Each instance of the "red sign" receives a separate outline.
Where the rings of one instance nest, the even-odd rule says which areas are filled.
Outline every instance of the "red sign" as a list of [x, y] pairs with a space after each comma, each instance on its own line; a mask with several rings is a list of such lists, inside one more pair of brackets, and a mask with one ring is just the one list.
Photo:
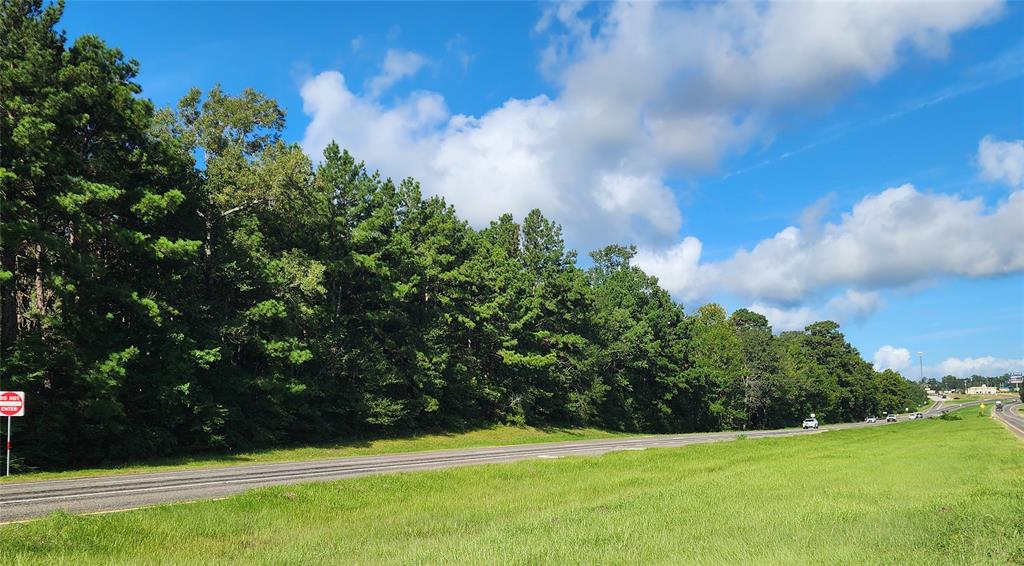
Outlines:
[[24, 416], [25, 397], [24, 392], [18, 391], [0, 391], [0, 416], [13, 417]]

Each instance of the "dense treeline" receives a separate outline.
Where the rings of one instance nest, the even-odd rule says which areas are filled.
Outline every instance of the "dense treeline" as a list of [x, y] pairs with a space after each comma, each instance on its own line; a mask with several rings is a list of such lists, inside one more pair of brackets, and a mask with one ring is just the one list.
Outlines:
[[954, 391], [965, 392], [967, 388], [980, 386], [1003, 387], [1008, 385], [1012, 374], [1007, 373], [999, 376], [983, 376], [975, 374], [966, 378], [958, 378], [952, 375], [945, 375], [941, 379], [929, 378], [922, 383], [928, 388], [937, 391]]
[[62, 6], [3, 0], [0, 52], [2, 219], [2, 388], [27, 391], [29, 415], [16, 422], [24, 466], [59, 467], [198, 451], [244, 449], [357, 435], [458, 428], [493, 423], [582, 424], [634, 431], [663, 432], [791, 426], [813, 411], [826, 421], [842, 421], [910, 406], [922, 400], [922, 390], [893, 371], [875, 372], [828, 320], [775, 336], [763, 315], [742, 309], [730, 314], [715, 304], [689, 314], [632, 262], [634, 247], [611, 245], [592, 254], [592, 266], [583, 270], [564, 243], [560, 227], [535, 210], [521, 220], [504, 214], [482, 230], [473, 229], [440, 197], [424, 197], [416, 181], [385, 179], [333, 144], [315, 164], [295, 145], [280, 140], [285, 115], [275, 102], [256, 92], [190, 91], [175, 109], [154, 110], [133, 81], [139, 65], [90, 35], [70, 45], [56, 29]]

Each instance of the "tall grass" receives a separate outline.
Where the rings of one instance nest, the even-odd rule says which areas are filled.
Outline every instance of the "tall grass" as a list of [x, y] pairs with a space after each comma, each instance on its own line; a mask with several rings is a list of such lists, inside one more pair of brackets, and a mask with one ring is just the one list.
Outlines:
[[930, 420], [812, 435], [695, 446], [383, 476], [257, 490], [225, 500], [166, 506], [124, 513], [78, 517], [63, 515], [0, 528], [0, 553], [8, 562], [45, 564], [138, 563], [192, 564], [202, 562], [246, 564], [383, 563], [533, 564], [655, 563], [674, 564], [1024, 564], [1024, 444], [973, 408], [956, 421]]

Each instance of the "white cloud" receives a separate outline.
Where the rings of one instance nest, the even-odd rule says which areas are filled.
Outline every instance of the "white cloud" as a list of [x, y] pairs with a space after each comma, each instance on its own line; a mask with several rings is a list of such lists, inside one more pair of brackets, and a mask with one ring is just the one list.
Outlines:
[[463, 72], [467, 72], [475, 57], [470, 51], [468, 47], [468, 39], [463, 34], [456, 34], [445, 43], [445, 48], [450, 55], [454, 56], [462, 68]]
[[860, 321], [882, 308], [885, 304], [877, 292], [862, 292], [849, 289], [817, 307], [805, 306], [782, 306], [759, 302], [752, 303], [748, 308], [765, 316], [775, 331], [801, 330], [815, 321], [831, 320], [841, 324]]
[[874, 369], [877, 371], [882, 371], [886, 369], [892, 369], [900, 373], [910, 368], [911, 353], [905, 348], [896, 348], [890, 345], [884, 345], [874, 353]]
[[995, 140], [992, 136], [987, 136], [980, 141], [978, 150], [977, 159], [980, 166], [982, 178], [993, 181], [1004, 183], [1012, 188], [1024, 188], [1024, 140], [1006, 141]]
[[385, 107], [372, 98], [357, 96], [349, 90], [342, 75], [336, 72], [324, 72], [309, 80], [302, 86], [301, 93], [304, 103], [304, 111], [314, 116], [306, 130], [304, 144], [316, 144], [318, 155], [331, 139], [359, 141], [343, 145], [355, 153], [357, 157], [393, 173], [397, 177], [419, 173], [407, 169], [408, 163], [425, 163], [434, 156], [433, 147], [424, 138], [424, 133], [444, 124], [449, 114], [442, 97], [434, 93], [418, 92], [390, 107]]
[[702, 277], [706, 274], [701, 270], [700, 260], [703, 246], [700, 240], [695, 237], [686, 237], [676, 245], [661, 249], [639, 248], [634, 262], [649, 274], [658, 278], [660, 285], [674, 295], [685, 300], [690, 300], [707, 296], [709, 287]]
[[332, 138], [389, 176], [418, 176], [425, 189], [444, 196], [478, 227], [506, 211], [521, 216], [536, 206], [564, 225], [570, 243], [591, 247], [618, 240], [665, 244], [675, 238], [683, 220], [672, 195], [663, 182], [668, 175], [714, 168], [724, 155], [770, 139], [782, 114], [825, 107], [850, 88], [882, 78], [912, 52], [927, 57], [944, 57], [949, 35], [987, 20], [1000, 11], [998, 1], [936, 4], [878, 3], [673, 4], [625, 3], [599, 7], [592, 18], [576, 5], [552, 5], [535, 29], [552, 36], [542, 64], [559, 88], [557, 96], [510, 100], [478, 116], [450, 115], [440, 94], [419, 93], [386, 107], [375, 103], [375, 96], [399, 79], [415, 73], [424, 61], [388, 55], [382, 74], [370, 82], [366, 96], [351, 92], [338, 72], [323, 73], [303, 85], [304, 110], [312, 117], [302, 146], [315, 157]]
[[829, 319], [841, 322], [858, 321], [866, 319], [870, 315], [884, 307], [884, 303], [877, 292], [860, 292], [849, 288], [842, 294], [830, 300], [826, 305], [825, 311]]
[[[944, 277], [992, 277], [1024, 271], [1024, 191], [1015, 191], [990, 210], [981, 199], [966, 199], [956, 195], [922, 193], [909, 184], [864, 197], [837, 222], [818, 227], [791, 226], [724, 261], [700, 263], [700, 245], [690, 237], [684, 244], [692, 253], [676, 259], [677, 247], [658, 252], [646, 251], [638, 255], [637, 264], [657, 276], [668, 290], [683, 298], [701, 297], [722, 291], [750, 299], [786, 305], [808, 301], [831, 289], [847, 287], [864, 290], [904, 287], [928, 279]], [[863, 300], [851, 295], [845, 300], [853, 311], [865, 306]]]
[[963, 358], [949, 357], [934, 367], [926, 368], [929, 376], [939, 377], [947, 375], [953, 375], [959, 377], [970, 377], [971, 375], [994, 376], [1002, 375], [1007, 373], [1020, 372], [1024, 371], [1024, 359], [1018, 359], [998, 358], [990, 356], [973, 358]]
[[368, 82], [368, 90], [371, 97], [375, 97], [388, 89], [401, 79], [413, 76], [429, 62], [425, 57], [415, 52], [390, 49], [386, 53], [381, 72]]
[[[302, 144], [310, 154], [318, 154], [333, 139], [352, 151], [357, 157], [395, 177], [413, 176], [422, 181], [426, 191], [441, 195], [457, 205], [461, 215], [477, 226], [484, 225], [502, 212], [511, 212], [521, 217], [535, 207], [558, 220], [570, 219], [575, 241], [600, 242], [624, 236], [646, 240], [677, 232], [682, 221], [670, 190], [655, 177], [630, 173], [628, 168], [581, 168], [566, 162], [569, 157], [551, 143], [562, 132], [564, 115], [556, 103], [543, 95], [529, 100], [511, 99], [480, 117], [450, 115], [440, 94], [421, 91], [389, 107], [350, 90], [339, 72], [324, 72], [305, 83], [301, 91], [305, 112], [313, 117]], [[564, 190], [578, 186], [589, 186], [595, 191]]]
[[[924, 367], [924, 373], [926, 377], [940, 378], [946, 375], [952, 375], [963, 378], [973, 375], [994, 376], [1024, 371], [1024, 359], [997, 358], [992, 356], [983, 356], [974, 358], [962, 358], [950, 357], [935, 365]], [[909, 350], [905, 348], [898, 348], [888, 345], [884, 345], [874, 354], [874, 368], [878, 371], [889, 369], [905, 372], [911, 369], [916, 379], [916, 365]]]
[[792, 307], [787, 308], [761, 303], [753, 303], [748, 309], [761, 314], [766, 317], [774, 332], [802, 330], [811, 323], [821, 320], [826, 317], [819, 316], [816, 310], [806, 306]]

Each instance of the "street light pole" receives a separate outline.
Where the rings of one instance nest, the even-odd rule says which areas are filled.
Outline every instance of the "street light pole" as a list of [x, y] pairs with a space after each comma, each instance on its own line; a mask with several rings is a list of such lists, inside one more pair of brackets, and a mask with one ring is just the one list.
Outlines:
[[923, 352], [918, 351], [920, 352], [917, 353], [919, 357], [920, 377], [920, 380], [923, 381]]

